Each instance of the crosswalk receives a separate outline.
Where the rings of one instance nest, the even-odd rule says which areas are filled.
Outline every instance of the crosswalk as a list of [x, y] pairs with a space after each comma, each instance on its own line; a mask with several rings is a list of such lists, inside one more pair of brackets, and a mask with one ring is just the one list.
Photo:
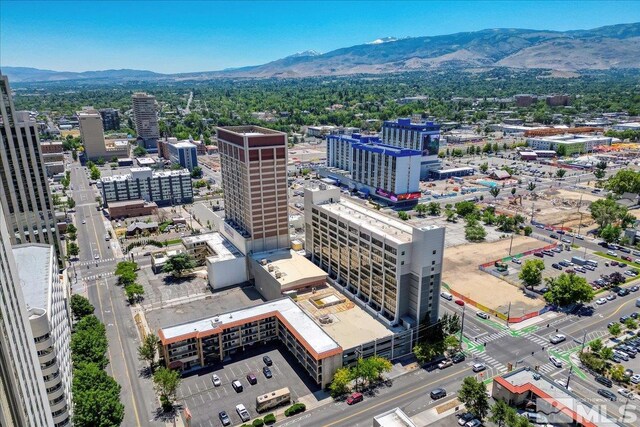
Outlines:
[[547, 363], [540, 366], [539, 365], [538, 371], [545, 374], [549, 374], [552, 372], [559, 370], [563, 368], [558, 368], [550, 362]]
[[82, 261], [75, 264], [77, 266], [81, 266], [94, 264], [98, 263], [108, 263], [113, 261], [117, 261], [119, 259], [114, 257], [114, 258], [101, 259], [95, 260]]
[[546, 346], [544, 347], [551, 345], [549, 339], [550, 338], [543, 338], [536, 334], [528, 334], [530, 335], [526, 335], [526, 338], [531, 341], [542, 346]]
[[485, 352], [475, 348], [467, 350], [474, 359], [479, 359], [489, 367], [495, 368], [499, 373], [506, 372], [508, 368], [503, 364], [494, 358], [490, 356]]
[[506, 330], [502, 330], [498, 332], [497, 332], [477, 338], [475, 341], [481, 344], [493, 341], [511, 335], [510, 331]]
[[102, 273], [89, 276], [83, 276], [81, 277], [85, 280], [95, 280], [99, 278], [103, 278], [110, 277], [114, 276], [116, 274], [113, 272], [105, 272], [107, 273]]

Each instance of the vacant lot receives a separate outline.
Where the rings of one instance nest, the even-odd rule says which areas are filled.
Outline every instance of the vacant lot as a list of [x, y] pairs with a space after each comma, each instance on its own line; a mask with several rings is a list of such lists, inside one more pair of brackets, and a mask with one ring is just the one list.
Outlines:
[[[508, 256], [511, 239], [504, 239], [496, 242], [475, 244], [469, 244], [453, 247], [449, 247], [445, 249], [443, 281], [456, 291], [490, 308], [506, 313], [511, 302], [511, 316], [519, 316], [543, 307], [544, 303], [542, 300], [528, 297], [518, 288], [500, 279], [478, 269], [478, 265]], [[544, 243], [532, 238], [522, 236], [518, 236], [513, 239], [512, 251], [513, 255], [544, 246]]]

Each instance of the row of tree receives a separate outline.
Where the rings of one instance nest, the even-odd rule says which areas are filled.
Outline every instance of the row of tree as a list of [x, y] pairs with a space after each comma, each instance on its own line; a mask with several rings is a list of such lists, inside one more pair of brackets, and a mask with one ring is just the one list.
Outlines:
[[388, 359], [378, 356], [374, 356], [366, 358], [359, 358], [355, 366], [349, 367], [343, 367], [337, 370], [329, 387], [333, 397], [345, 394], [350, 391], [352, 382], [355, 382], [355, 390], [366, 385], [371, 385], [381, 380], [384, 373], [389, 372], [392, 368], [392, 364]]
[[138, 267], [136, 262], [130, 261], [122, 261], [117, 264], [115, 274], [118, 279], [118, 284], [122, 286], [126, 297], [130, 304], [140, 301], [144, 298], [144, 287], [137, 282], [137, 271]]
[[106, 354], [108, 345], [105, 327], [93, 314], [94, 308], [87, 299], [79, 295], [72, 295], [70, 303], [72, 314], [76, 321], [71, 338], [71, 345], [73, 372], [72, 392], [73, 398], [73, 424], [77, 427], [113, 427], [120, 426], [124, 416], [124, 406], [120, 400], [121, 386], [110, 376], [105, 371], [108, 361]]

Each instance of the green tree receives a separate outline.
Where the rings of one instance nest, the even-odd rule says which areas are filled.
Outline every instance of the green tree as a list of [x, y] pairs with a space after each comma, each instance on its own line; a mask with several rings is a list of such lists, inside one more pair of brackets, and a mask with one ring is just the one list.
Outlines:
[[619, 336], [621, 334], [622, 330], [620, 323], [616, 322], [614, 322], [608, 326], [608, 330], [611, 335], [615, 337]]
[[414, 209], [415, 211], [418, 215], [419, 216], [423, 217], [427, 211], [427, 207], [425, 204], [421, 203], [420, 203], [416, 205]]
[[497, 187], [492, 187], [489, 191], [489, 193], [494, 197], [494, 201], [497, 198], [500, 193], [500, 188], [496, 186]]
[[613, 198], [609, 197], [605, 199], [600, 199], [592, 202], [588, 209], [590, 212], [592, 217], [598, 224], [601, 229], [617, 221], [627, 214], [627, 208], [618, 204]]
[[533, 182], [529, 182], [527, 189], [529, 192], [533, 192], [536, 188], [537, 187], [535, 183]]
[[182, 253], [169, 257], [162, 270], [166, 273], [172, 273], [176, 277], [180, 277], [185, 270], [191, 269], [195, 267], [196, 263], [190, 255], [186, 253]]
[[94, 165], [94, 167], [90, 169], [90, 179], [93, 180], [99, 180], [101, 176], [101, 174], [100, 170], [96, 167]]
[[593, 353], [598, 353], [602, 350], [603, 346], [602, 340], [600, 339], [596, 339], [588, 343], [590, 344], [589, 345], [590, 349]]
[[465, 237], [468, 241], [475, 242], [483, 241], [486, 237], [486, 231], [483, 225], [480, 224], [477, 220], [472, 217], [467, 217], [467, 223], [465, 226]]
[[612, 225], [613, 224], [609, 224], [602, 228], [599, 234], [602, 239], [608, 243], [612, 243], [618, 240], [620, 236], [622, 231], [620, 227]]
[[105, 327], [94, 315], [88, 315], [76, 323], [71, 339], [70, 347], [72, 354], [72, 359], [74, 366], [78, 366], [83, 363], [94, 363], [102, 369], [108, 364], [108, 360], [105, 354], [107, 350], [107, 341]]
[[399, 211], [397, 214], [400, 219], [404, 221], [406, 221], [410, 218], [409, 214], [408, 214], [404, 211]]
[[92, 363], [84, 363], [73, 369], [72, 393], [73, 397], [73, 425], [77, 427], [116, 427], [121, 425], [124, 415], [124, 406], [120, 400], [121, 386], [100, 367]]
[[155, 334], [151, 333], [146, 335], [141, 344], [138, 348], [138, 358], [142, 361], [148, 362], [152, 374], [154, 372], [156, 355], [158, 351], [158, 346], [159, 338]]
[[603, 169], [598, 169], [598, 168], [594, 170], [594, 174], [595, 178], [599, 181], [603, 179], [605, 177], [606, 173]]
[[455, 204], [456, 213], [461, 217], [467, 217], [467, 216], [475, 213], [476, 211], [476, 207], [474, 202], [470, 201], [463, 201]]
[[481, 381], [477, 381], [475, 377], [465, 377], [458, 394], [458, 398], [462, 404], [464, 403], [468, 411], [472, 413], [480, 419], [484, 419], [488, 413], [490, 407], [485, 384]]
[[637, 321], [634, 319], [630, 317], [625, 320], [624, 324], [629, 330], [633, 330], [637, 329], [638, 325]]
[[562, 145], [558, 145], [555, 150], [558, 157], [562, 157], [566, 156], [566, 146]]
[[625, 383], [629, 382], [629, 377], [625, 375], [624, 370], [625, 372], [625, 367], [622, 365], [618, 364], [610, 368], [609, 372], [612, 380], [617, 382], [620, 383]]
[[338, 369], [335, 373], [332, 381], [329, 387], [332, 396], [335, 397], [345, 394], [349, 391], [349, 385], [353, 378], [353, 373], [351, 369], [347, 367], [343, 367]]
[[67, 206], [69, 209], [73, 209], [76, 205], [76, 203], [74, 199], [70, 197], [68, 197], [66, 202]]
[[162, 407], [166, 412], [172, 409], [176, 393], [181, 381], [180, 374], [176, 371], [162, 367], [155, 371], [153, 376], [154, 388], [159, 396]]
[[613, 358], [614, 352], [613, 354], [613, 349], [609, 347], [603, 347], [598, 353], [601, 359], [605, 360], [609, 360]]
[[579, 358], [582, 364], [588, 368], [596, 372], [600, 373], [604, 373], [605, 369], [606, 369], [607, 363], [598, 356], [598, 355], [590, 353], [584, 352], [579, 353]]
[[79, 247], [76, 243], [72, 242], [68, 244], [68, 253], [70, 257], [77, 257], [79, 254]]
[[445, 338], [444, 345], [446, 351], [451, 351], [451, 350], [459, 348], [460, 344], [460, 342], [457, 337], [458, 336], [452, 335], [450, 335]]
[[489, 166], [487, 162], [483, 162], [485, 163], [480, 164], [479, 169], [483, 174], [486, 174], [488, 170]]
[[526, 236], [530, 236], [532, 234], [533, 230], [531, 226], [525, 226], [523, 230], [524, 235]]
[[585, 278], [572, 274], [563, 273], [556, 278], [547, 278], [548, 291], [544, 295], [545, 300], [551, 304], [557, 305], [563, 307], [575, 303], [587, 303], [592, 301], [595, 294], [593, 289], [587, 282]]
[[515, 411], [502, 399], [498, 399], [495, 404], [491, 408], [491, 415], [488, 420], [498, 425], [498, 427], [504, 427], [507, 423], [512, 415]]
[[77, 233], [77, 229], [73, 224], [69, 224], [66, 229], [66, 233]]
[[198, 166], [197, 166], [195, 167], [194, 167], [191, 173], [191, 177], [194, 178], [201, 178], [203, 174], [202, 168]]
[[120, 261], [116, 266], [115, 275], [120, 275], [124, 273], [129, 271], [134, 272], [138, 269], [138, 264], [132, 261]]
[[124, 289], [126, 297], [129, 303], [132, 304], [142, 299], [144, 295], [144, 288], [140, 284], [136, 283], [130, 283], [126, 285], [125, 284]]
[[119, 285], [128, 286], [134, 283], [137, 279], [137, 273], [133, 271], [125, 271], [120, 274], [117, 275], [118, 279], [118, 283]]
[[89, 301], [89, 300], [81, 295], [77, 294], [72, 294], [70, 301], [70, 306], [73, 316], [77, 321], [89, 315], [93, 314], [95, 309], [93, 305]]
[[133, 154], [137, 157], [142, 157], [146, 155], [147, 154], [147, 150], [143, 147], [139, 145], [135, 148], [134, 147]]
[[626, 193], [640, 194], [640, 173], [629, 169], [622, 169], [608, 179], [605, 187], [610, 190], [619, 195]]
[[532, 291], [533, 288], [540, 285], [542, 281], [542, 272], [545, 268], [545, 265], [543, 261], [538, 259], [529, 259], [525, 261], [519, 274], [519, 279], [524, 283], [525, 287], [530, 287]]
[[439, 203], [435, 202], [430, 202], [427, 206], [428, 215], [437, 216], [441, 214], [441, 207]]
[[564, 169], [560, 169], [560, 168], [556, 170], [556, 177], [561, 179], [562, 178], [566, 175], [566, 170]]

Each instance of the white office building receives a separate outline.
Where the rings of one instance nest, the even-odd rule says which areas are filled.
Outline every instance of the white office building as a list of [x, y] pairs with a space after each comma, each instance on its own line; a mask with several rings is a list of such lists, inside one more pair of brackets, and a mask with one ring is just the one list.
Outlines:
[[11, 242], [5, 221], [2, 207], [0, 207], [0, 293], [0, 362], [0, 426], [5, 427], [49, 427], [54, 425], [36, 351], [36, 346], [29, 326], [27, 309], [20, 284], [17, 267], [11, 248]]
[[147, 202], [155, 202], [158, 206], [191, 203], [193, 199], [193, 190], [190, 172], [185, 169], [180, 170], [154, 171], [146, 166], [139, 168], [131, 168], [129, 174], [111, 176], [102, 178], [100, 181], [105, 205], [110, 203], [131, 200], [143, 200]]
[[425, 318], [432, 322], [437, 320], [438, 314], [445, 228], [435, 226], [414, 227], [407, 223], [372, 210], [346, 199], [341, 199], [339, 188], [321, 183], [313, 183], [305, 189], [306, 252], [314, 263], [327, 272], [335, 285], [354, 296], [357, 301], [389, 326], [401, 325], [407, 328], [423, 323]]
[[197, 153], [197, 149], [196, 145], [187, 141], [180, 141], [173, 143], [168, 143], [166, 146], [171, 162], [179, 165], [191, 171], [198, 166]]
[[59, 273], [55, 252], [51, 245], [37, 244], [26, 244], [13, 247], [13, 252], [28, 313], [30, 325], [53, 420], [53, 427], [71, 426], [70, 412], [72, 407], [71, 395], [72, 370], [70, 349], [71, 327], [69, 296]]
[[612, 138], [607, 136], [597, 135], [563, 134], [545, 137], [531, 137], [526, 140], [528, 146], [534, 150], [552, 150], [558, 152], [561, 146], [564, 151], [564, 155], [580, 154], [593, 152], [595, 147], [600, 146], [610, 146], [612, 142]]

